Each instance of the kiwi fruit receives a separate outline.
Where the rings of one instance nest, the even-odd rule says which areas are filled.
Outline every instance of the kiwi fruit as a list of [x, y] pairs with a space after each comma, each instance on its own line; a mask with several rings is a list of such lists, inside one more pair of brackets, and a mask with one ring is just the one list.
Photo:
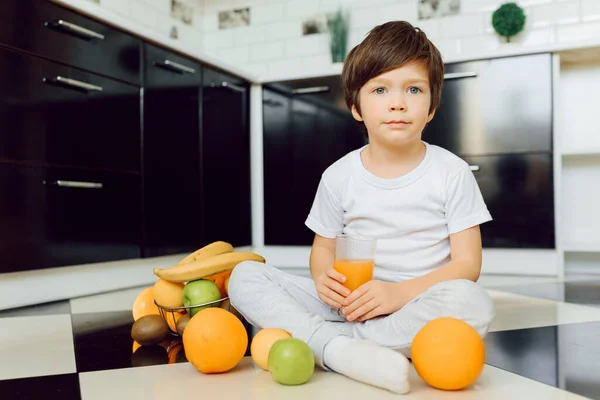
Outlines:
[[147, 315], [140, 318], [133, 323], [131, 331], [131, 337], [137, 342], [143, 346], [157, 344], [165, 339], [169, 332], [169, 328], [167, 322], [159, 315]]
[[186, 314], [177, 321], [176, 330], [177, 328], [177, 332], [182, 338], [184, 330], [187, 325], [187, 324], [191, 317], [190, 314]]

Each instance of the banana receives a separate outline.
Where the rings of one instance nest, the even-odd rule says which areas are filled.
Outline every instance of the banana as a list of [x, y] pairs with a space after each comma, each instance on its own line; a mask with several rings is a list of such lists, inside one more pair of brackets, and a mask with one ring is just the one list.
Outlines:
[[251, 252], [231, 252], [217, 255], [199, 260], [173, 266], [165, 269], [157, 268], [153, 270], [154, 274], [161, 278], [171, 282], [187, 282], [199, 279], [233, 269], [239, 263], [249, 260], [264, 263], [265, 259], [258, 254]]
[[230, 253], [234, 251], [234, 249], [232, 245], [226, 242], [220, 241], [216, 241], [201, 248], [195, 251], [184, 258], [177, 264], [184, 264], [189, 262], [196, 261], [206, 258], [221, 254]]

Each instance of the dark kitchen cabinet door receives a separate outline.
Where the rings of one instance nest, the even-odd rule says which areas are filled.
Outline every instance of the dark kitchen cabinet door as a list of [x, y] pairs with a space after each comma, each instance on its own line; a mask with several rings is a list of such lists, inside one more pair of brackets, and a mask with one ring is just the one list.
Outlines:
[[140, 180], [138, 174], [127, 174], [66, 168], [46, 168], [24, 164], [15, 164], [0, 162], [0, 221], [0, 272], [9, 272], [137, 258], [140, 256], [141, 221], [140, 200]]
[[441, 104], [432, 120], [424, 130], [423, 139], [429, 143], [438, 145], [460, 155], [481, 155], [538, 152], [552, 151], [552, 69], [551, 54], [539, 54], [446, 65], [446, 77], [443, 88]]
[[529, 154], [512, 154], [493, 156], [463, 157], [470, 164], [487, 206], [494, 220], [481, 225], [482, 243], [485, 248], [555, 248], [554, 201], [553, 168], [552, 153], [531, 153]]
[[303, 225], [312, 206], [321, 175], [327, 168], [341, 157], [365, 144], [362, 133], [349, 113], [345, 113], [334, 107], [305, 101], [298, 97], [289, 97], [266, 88], [263, 92], [264, 125], [265, 245], [311, 245], [315, 234]]
[[215, 70], [205, 67], [203, 79], [202, 153], [204, 224], [204, 242], [209, 243], [220, 240], [228, 242], [235, 246], [246, 246], [252, 244], [251, 220], [250, 143], [249, 118], [249, 86], [246, 82]]
[[202, 216], [201, 141], [201, 66], [192, 61], [153, 46], [145, 45], [145, 80], [143, 110], [143, 145], [144, 257], [150, 257], [170, 254], [191, 252], [202, 246], [202, 227], [204, 223]]
[[46, 0], [1, 0], [0, 5], [0, 44], [21, 50], [72, 66], [131, 83], [137, 86], [141, 86], [141, 54], [142, 40], [113, 27]]
[[0, 89], [0, 159], [34, 163], [41, 165], [67, 166], [140, 172], [140, 88], [14, 51], [0, 48]]

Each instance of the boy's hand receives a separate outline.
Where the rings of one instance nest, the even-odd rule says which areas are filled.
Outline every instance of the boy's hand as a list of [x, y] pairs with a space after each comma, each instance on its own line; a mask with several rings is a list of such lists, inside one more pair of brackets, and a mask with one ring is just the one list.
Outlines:
[[319, 298], [325, 303], [335, 308], [339, 309], [343, 306], [345, 298], [351, 293], [350, 290], [343, 286], [342, 283], [346, 280], [345, 276], [332, 268], [328, 268], [325, 273], [320, 276], [315, 280], [316, 288]]
[[348, 305], [342, 310], [348, 322], [355, 321], [362, 322], [380, 315], [386, 315], [391, 314], [397, 311], [407, 302], [403, 299], [401, 294], [402, 290], [399, 287], [399, 283], [386, 282], [378, 280], [371, 280], [353, 291], [351, 295], [346, 298]]

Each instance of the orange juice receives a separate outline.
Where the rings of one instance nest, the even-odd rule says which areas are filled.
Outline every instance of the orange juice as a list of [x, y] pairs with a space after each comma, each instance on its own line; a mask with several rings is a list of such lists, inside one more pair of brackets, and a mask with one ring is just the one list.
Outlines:
[[356, 260], [343, 259], [334, 261], [334, 269], [346, 277], [345, 287], [352, 291], [353, 291], [363, 284], [371, 280], [373, 276], [374, 264], [374, 260]]

